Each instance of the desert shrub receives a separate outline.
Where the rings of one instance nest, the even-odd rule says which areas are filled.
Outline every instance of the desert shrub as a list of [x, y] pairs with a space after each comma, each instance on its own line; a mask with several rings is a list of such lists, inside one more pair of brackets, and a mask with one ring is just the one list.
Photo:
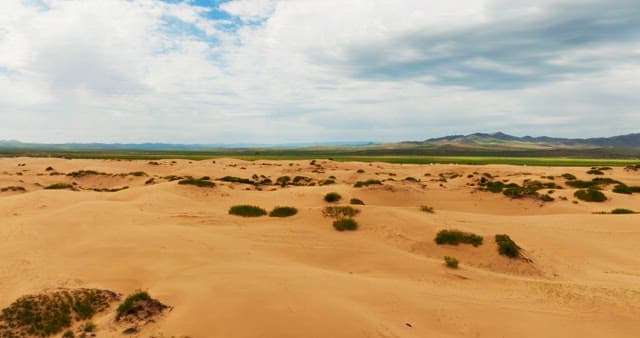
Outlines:
[[62, 336], [64, 338], [74, 338], [75, 336], [75, 335], [72, 330], [67, 330], [67, 332], [66, 330]]
[[544, 194], [539, 196], [539, 199], [544, 202], [551, 202], [555, 200], [555, 199], [548, 194]]
[[24, 192], [27, 190], [23, 187], [19, 186], [9, 186], [1, 188], [0, 187], [0, 192], [5, 192], [9, 191], [16, 192]]
[[611, 214], [635, 214], [636, 212], [632, 210], [628, 209], [620, 208], [616, 208], [611, 211]]
[[77, 290], [63, 290], [45, 294], [23, 296], [6, 308], [0, 314], [0, 337], [44, 337], [58, 334], [73, 325], [74, 321], [90, 319], [94, 314], [106, 310], [111, 302], [118, 298], [115, 293], [107, 290], [89, 289], [79, 289]]
[[281, 187], [285, 187], [291, 181], [291, 177], [287, 176], [281, 176], [276, 179], [276, 184], [280, 185]]
[[354, 219], [348, 218], [343, 218], [336, 220], [333, 222], [333, 226], [336, 230], [341, 231], [352, 231], [357, 230], [358, 226], [358, 224]]
[[146, 291], [138, 291], [128, 296], [116, 309], [116, 321], [122, 320], [126, 322], [138, 321], [145, 322], [154, 322], [153, 317], [162, 313], [162, 312], [169, 307], [152, 298]]
[[435, 242], [440, 245], [444, 244], [457, 245], [461, 243], [466, 244], [470, 244], [476, 247], [482, 244], [483, 240], [483, 237], [472, 233], [464, 232], [457, 230], [449, 230], [443, 229], [438, 232], [435, 239]]
[[228, 213], [234, 215], [245, 217], [258, 217], [263, 216], [267, 214], [266, 210], [263, 209], [257, 206], [249, 205], [237, 205], [231, 207]]
[[351, 218], [357, 215], [361, 210], [354, 208], [350, 206], [326, 206], [322, 211], [323, 217], [342, 218]]
[[95, 324], [92, 322], [88, 322], [82, 327], [82, 331], [85, 332], [94, 332], [96, 329], [96, 324]]
[[328, 185], [335, 184], [335, 180], [333, 179], [327, 179], [325, 180], [320, 182], [319, 184], [322, 185]]
[[47, 171], [54, 171], [54, 168], [50, 166], [49, 166], [44, 170]]
[[414, 182], [419, 182], [419, 180], [414, 177], [407, 177], [403, 180], [407, 181]]
[[361, 169], [359, 169], [358, 168], [357, 173], [365, 173], [365, 170]]
[[145, 185], [147, 185], [154, 184], [155, 182], [155, 178], [149, 178], [149, 179], [145, 181]]
[[273, 209], [269, 214], [270, 217], [289, 217], [297, 214], [298, 210], [294, 207], [284, 207], [278, 206]]
[[295, 176], [293, 179], [291, 184], [296, 185], [300, 185], [298, 186], [304, 185], [308, 185], [312, 182], [312, 178], [304, 176]]
[[252, 185], [256, 183], [254, 181], [249, 179], [231, 176], [225, 176], [217, 180], [221, 181], [235, 183], [248, 184]]
[[191, 177], [187, 177], [187, 178], [180, 180], [178, 183], [182, 185], [192, 185], [200, 187], [209, 187], [207, 188], [215, 187], [215, 183], [207, 179], [204, 179], [207, 177], [205, 177], [198, 179]]
[[623, 194], [627, 194], [640, 193], [640, 186], [628, 186], [623, 184], [619, 184], [614, 187], [613, 192]]
[[80, 171], [75, 171], [67, 174], [67, 176], [76, 177], [80, 177], [98, 175], [109, 175], [109, 174], [96, 171], [92, 170], [78, 170]]
[[576, 176], [573, 175], [569, 173], [566, 173], [561, 176], [567, 180], [576, 180]]
[[364, 205], [365, 203], [361, 200], [357, 198], [353, 198], [350, 200], [350, 204], [355, 205]]
[[46, 187], [44, 189], [56, 190], [67, 189], [74, 189], [74, 188], [71, 184], [63, 183], [55, 183], [57, 184], [53, 184]]
[[420, 210], [424, 212], [430, 213], [434, 213], [435, 212], [433, 207], [424, 205], [420, 207]]
[[508, 235], [504, 234], [495, 235], [495, 240], [498, 246], [498, 251], [500, 255], [504, 255], [512, 258], [516, 258], [520, 256], [520, 248]]
[[100, 192], [116, 192], [124, 190], [129, 189], [129, 186], [122, 186], [124, 187], [112, 188], [96, 188], [92, 189], [93, 191]]
[[324, 196], [324, 200], [327, 202], [336, 202], [340, 200], [342, 198], [341, 195], [336, 192], [329, 192]]
[[143, 177], [148, 176], [148, 174], [142, 171], [134, 171], [136, 172], [131, 172], [126, 175], [129, 175], [139, 177]]
[[455, 257], [451, 256], [444, 256], [444, 260], [447, 267], [455, 269], [459, 268], [458, 267], [459, 262]]
[[117, 318], [118, 318], [126, 313], [131, 310], [136, 302], [150, 300], [151, 298], [148, 292], [140, 291], [135, 293], [128, 296], [124, 301], [124, 302], [119, 305], [117, 309]]
[[602, 202], [607, 200], [607, 197], [601, 192], [597, 190], [591, 189], [585, 189], [581, 190], [577, 190], [574, 194], [575, 197], [581, 200], [589, 202]]
[[587, 170], [587, 174], [594, 175], [604, 175], [604, 172], [598, 169], [592, 169], [588, 171]]
[[174, 175], [167, 175], [169, 176], [165, 176], [164, 179], [170, 181], [174, 181], [183, 179], [183, 177]]
[[384, 184], [379, 180], [373, 179], [369, 179], [365, 181], [358, 181], [353, 185], [357, 188], [364, 187], [371, 185], [380, 185]]

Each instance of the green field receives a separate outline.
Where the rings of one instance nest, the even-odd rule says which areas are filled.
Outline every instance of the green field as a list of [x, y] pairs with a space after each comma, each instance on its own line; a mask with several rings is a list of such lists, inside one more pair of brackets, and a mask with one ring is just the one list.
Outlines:
[[381, 162], [405, 164], [429, 164], [433, 163], [446, 164], [469, 164], [474, 165], [497, 164], [540, 166], [622, 166], [640, 164], [640, 159], [581, 158], [563, 157], [527, 157], [497, 156], [457, 156], [403, 155], [354, 155], [339, 150], [334, 153], [330, 151], [311, 151], [289, 150], [265, 151], [245, 150], [195, 151], [152, 151], [104, 150], [36, 150], [32, 149], [24, 150], [0, 150], [0, 157], [49, 157], [91, 159], [155, 160], [164, 159], [176, 159], [201, 160], [228, 157], [251, 161], [258, 160], [296, 160], [329, 159], [337, 161]]

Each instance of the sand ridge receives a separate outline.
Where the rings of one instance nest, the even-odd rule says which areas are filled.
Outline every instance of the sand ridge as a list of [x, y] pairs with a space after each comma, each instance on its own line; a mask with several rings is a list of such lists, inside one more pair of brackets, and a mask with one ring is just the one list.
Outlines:
[[[172, 308], [171, 312], [141, 330], [138, 336], [241, 337], [470, 337], [636, 337], [640, 324], [640, 256], [637, 252], [640, 241], [640, 215], [606, 215], [593, 213], [621, 207], [640, 211], [640, 195], [615, 194], [609, 185], [603, 190], [609, 199], [603, 203], [574, 202], [573, 189], [565, 185], [561, 175], [568, 172], [586, 181], [593, 178], [585, 168], [532, 167], [521, 166], [407, 165], [379, 163], [342, 163], [326, 160], [248, 162], [234, 159], [137, 161], [36, 158], [0, 158], [0, 187], [21, 186], [27, 190], [0, 192], [0, 307], [5, 307], [22, 295], [58, 288], [102, 288], [126, 294], [142, 288]], [[506, 196], [478, 190], [477, 181], [484, 173], [520, 184], [526, 179], [543, 180], [540, 176], [555, 176], [554, 182], [564, 187], [553, 192], [555, 201], [546, 203], [532, 199], [510, 199]], [[331, 220], [322, 216], [324, 194], [334, 191], [343, 195], [345, 205], [353, 196], [365, 202], [356, 218], [361, 227], [356, 232], [337, 232], [331, 227]], [[251, 179], [254, 174], [275, 180], [281, 176], [306, 176], [319, 183], [335, 176], [335, 184], [307, 186], [249, 185], [214, 180], [227, 175]], [[296, 206], [298, 214], [289, 218], [243, 218], [227, 214], [230, 206], [249, 203], [269, 210], [276, 206]], [[439, 246], [432, 240], [438, 231], [449, 227], [484, 235], [483, 246]], [[508, 233], [533, 262], [511, 260], [498, 254], [493, 234]], [[189, 187], [166, 178], [170, 176], [210, 176], [216, 188]], [[629, 185], [640, 185], [640, 173], [616, 167], [604, 174]], [[95, 318], [99, 337], [123, 336], [109, 317]], [[446, 269], [441, 257], [451, 254], [460, 260], [459, 270]], [[381, 180], [383, 184], [354, 189], [354, 182], [370, 179]], [[42, 188], [57, 183], [71, 184], [75, 190], [47, 190]], [[66, 176], [80, 170], [91, 170], [109, 175]], [[421, 204], [434, 207], [433, 215], [420, 210]], [[93, 190], [129, 187], [118, 192], [98, 192]]]

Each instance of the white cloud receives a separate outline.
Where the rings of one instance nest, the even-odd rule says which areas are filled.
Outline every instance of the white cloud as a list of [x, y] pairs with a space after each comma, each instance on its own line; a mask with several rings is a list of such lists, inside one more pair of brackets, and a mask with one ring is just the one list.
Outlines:
[[[171, 3], [154, 0], [47, 0], [40, 3], [6, 0], [0, 6], [0, 25], [0, 137], [44, 142], [77, 141], [135, 142], [144, 141], [185, 142], [282, 142], [342, 140], [409, 140], [454, 133], [503, 130], [507, 132], [567, 136], [614, 134], [633, 131], [638, 122], [640, 101], [635, 93], [640, 90], [637, 33], [632, 26], [635, 11], [608, 19], [621, 22], [607, 42], [587, 27], [591, 36], [541, 35], [541, 23], [558, 25], [578, 14], [585, 20], [602, 13], [599, 2], [589, 2], [593, 13], [567, 10], [581, 1], [538, 1], [522, 6], [505, 1], [323, 0], [236, 0], [224, 3], [218, 8], [236, 17], [241, 23], [229, 28], [229, 21], [208, 18], [210, 9], [189, 2]], [[618, 0], [608, 4], [614, 11], [631, 3]]]

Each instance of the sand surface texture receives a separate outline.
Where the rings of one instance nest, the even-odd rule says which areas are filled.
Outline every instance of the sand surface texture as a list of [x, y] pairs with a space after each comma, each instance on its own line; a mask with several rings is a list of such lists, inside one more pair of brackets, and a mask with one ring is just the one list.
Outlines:
[[[172, 308], [140, 328], [135, 337], [627, 337], [640, 337], [640, 215], [594, 214], [620, 207], [640, 211], [640, 194], [613, 194], [611, 184], [601, 189], [609, 199], [601, 203], [577, 201], [561, 174], [570, 173], [583, 180], [609, 176], [628, 185], [640, 186], [640, 172], [617, 167], [600, 176], [589, 175], [586, 168], [557, 168], [514, 166], [413, 165], [295, 161], [186, 160], [134, 161], [33, 158], [0, 159], [0, 187], [20, 186], [26, 190], [0, 192], [0, 308], [5, 308], [22, 296], [60, 289], [93, 288], [112, 290], [124, 296], [141, 289]], [[556, 200], [547, 203], [533, 198], [514, 199], [478, 189], [477, 184], [484, 172], [500, 180], [522, 184], [525, 179], [554, 182], [562, 187], [549, 194]], [[361, 198], [358, 231], [335, 231], [330, 218], [323, 217], [324, 194], [334, 191], [343, 195], [338, 205], [348, 205], [351, 198]], [[227, 214], [230, 206], [249, 203], [270, 210], [276, 206], [295, 206], [299, 213], [289, 218], [245, 218]], [[255, 174], [257, 179], [306, 176], [316, 185], [303, 186], [255, 185], [217, 181], [224, 175], [251, 179]], [[457, 229], [485, 236], [483, 245], [437, 245], [433, 239], [440, 229]], [[121, 337], [123, 326], [114, 323], [113, 311], [94, 316], [97, 337]], [[493, 235], [507, 233], [522, 249], [526, 259], [512, 259], [499, 255]], [[209, 176], [216, 186], [212, 188], [182, 185], [165, 177], [170, 176]], [[458, 270], [445, 267], [443, 256], [454, 256], [461, 262]], [[383, 184], [355, 188], [353, 183], [369, 179], [381, 180]], [[109, 175], [66, 176], [78, 170], [91, 170]], [[43, 188], [56, 183], [69, 183], [74, 189], [50, 190]], [[433, 206], [435, 213], [421, 212], [421, 205]], [[334, 175], [335, 184], [319, 185]], [[94, 191], [127, 187], [119, 191]]]

